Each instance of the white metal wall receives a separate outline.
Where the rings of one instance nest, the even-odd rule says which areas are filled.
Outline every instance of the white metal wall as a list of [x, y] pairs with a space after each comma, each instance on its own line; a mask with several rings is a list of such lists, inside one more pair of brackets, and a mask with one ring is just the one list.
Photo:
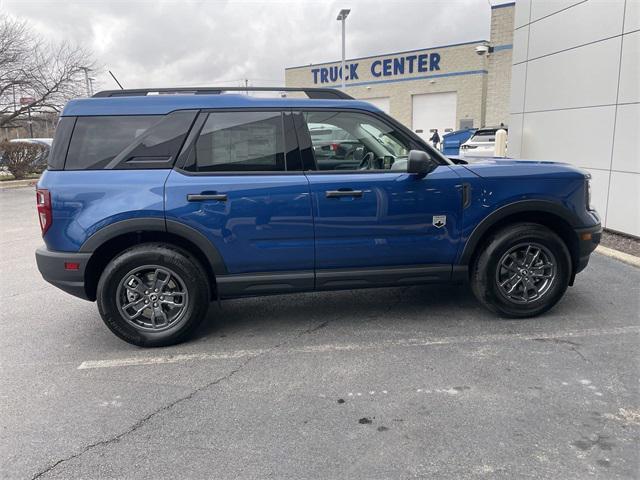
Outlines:
[[509, 156], [516, 158], [543, 159], [569, 162], [587, 170], [592, 174], [594, 204], [601, 215], [605, 227], [640, 237], [640, 0], [517, 0], [516, 4], [509, 133]]

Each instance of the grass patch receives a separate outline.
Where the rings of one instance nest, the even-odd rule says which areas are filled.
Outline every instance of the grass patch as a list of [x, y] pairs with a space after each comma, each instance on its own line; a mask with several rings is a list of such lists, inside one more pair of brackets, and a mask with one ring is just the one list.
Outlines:
[[[14, 176], [10, 174], [5, 174], [7, 175], [0, 175], [0, 182], [7, 181], [15, 180]], [[22, 179], [23, 180], [38, 179], [40, 176], [40, 174], [29, 174]]]

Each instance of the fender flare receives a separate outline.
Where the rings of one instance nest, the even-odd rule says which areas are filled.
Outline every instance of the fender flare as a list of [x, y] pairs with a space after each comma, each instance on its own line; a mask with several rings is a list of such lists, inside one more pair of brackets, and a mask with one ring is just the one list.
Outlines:
[[497, 209], [483, 219], [474, 229], [466, 242], [458, 263], [465, 265], [469, 263], [474, 252], [478, 244], [485, 233], [498, 222], [507, 217], [519, 213], [535, 213], [539, 212], [551, 214], [566, 222], [570, 227], [575, 228], [578, 226], [577, 220], [570, 210], [558, 203], [545, 200], [522, 200], [505, 205]]
[[223, 275], [227, 273], [227, 268], [220, 253], [208, 238], [196, 229], [180, 222], [157, 217], [146, 217], [144, 218], [133, 218], [119, 221], [103, 227], [88, 238], [80, 247], [79, 252], [86, 253], [92, 253], [108, 241], [121, 235], [129, 233], [156, 232], [166, 232], [181, 237], [190, 242], [200, 249], [207, 259], [215, 275]]

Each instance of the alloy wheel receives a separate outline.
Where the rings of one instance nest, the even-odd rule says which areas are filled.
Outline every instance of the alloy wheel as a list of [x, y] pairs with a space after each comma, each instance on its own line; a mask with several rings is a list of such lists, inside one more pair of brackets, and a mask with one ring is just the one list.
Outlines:
[[527, 304], [538, 300], [548, 293], [556, 278], [557, 272], [555, 256], [543, 245], [536, 243], [521, 243], [511, 248], [503, 255], [498, 264], [495, 278], [500, 294], [514, 303]]
[[167, 267], [154, 265], [145, 265], [132, 270], [124, 276], [119, 285], [116, 294], [116, 302], [120, 312], [126, 321], [138, 329], [149, 331], [160, 331], [165, 330], [177, 324], [184, 316], [189, 302], [187, 289], [183, 280], [177, 273]]

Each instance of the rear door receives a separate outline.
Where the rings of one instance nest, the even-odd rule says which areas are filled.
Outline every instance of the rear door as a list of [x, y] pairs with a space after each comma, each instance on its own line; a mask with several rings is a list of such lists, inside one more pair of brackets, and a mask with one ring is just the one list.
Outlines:
[[[302, 152], [314, 153], [313, 136], [306, 139], [307, 131], [316, 128], [319, 124], [345, 130], [359, 141], [362, 152], [357, 157], [365, 156], [358, 167], [345, 169], [336, 164], [336, 158], [328, 159], [316, 155], [316, 169], [306, 172], [310, 183], [315, 226], [316, 288], [341, 288], [393, 283], [416, 283], [449, 280], [460, 237], [460, 219], [462, 207], [462, 187], [458, 176], [449, 165], [441, 165], [425, 177], [406, 174], [406, 157], [412, 146], [412, 141], [378, 117], [364, 112], [319, 110], [303, 112], [299, 134]], [[311, 144], [311, 148], [305, 150], [305, 145]]]
[[301, 168], [295, 131], [290, 113], [275, 110], [245, 111], [220, 110], [202, 113], [183, 150], [178, 167], [170, 175], [166, 183], [166, 215], [169, 232], [178, 223], [190, 227], [206, 237], [220, 254], [224, 272], [216, 272], [219, 291], [222, 297], [252, 294], [308, 290], [313, 288], [314, 246], [310, 196], [308, 182]]

